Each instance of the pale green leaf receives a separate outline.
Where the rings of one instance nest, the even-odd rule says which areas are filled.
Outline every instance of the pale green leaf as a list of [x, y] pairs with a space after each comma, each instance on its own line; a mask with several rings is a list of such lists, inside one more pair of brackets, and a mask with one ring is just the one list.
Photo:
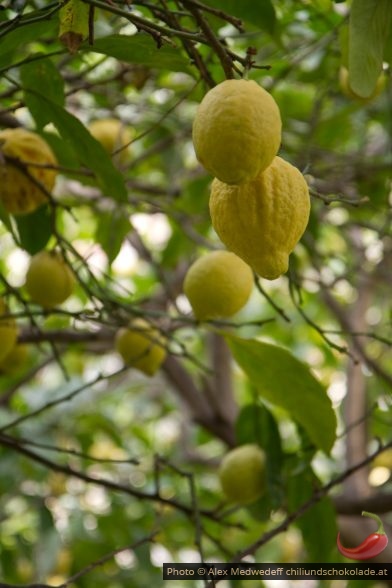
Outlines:
[[189, 60], [184, 57], [181, 50], [165, 43], [159, 48], [156, 42], [148, 35], [141, 33], [134, 35], [113, 35], [102, 38], [95, 41], [93, 47], [88, 50], [91, 51], [113, 57], [119, 60], [127, 63], [144, 65], [154, 69], [168, 69], [171, 71], [180, 71], [192, 74], [192, 70], [189, 64]]
[[355, 93], [364, 98], [370, 97], [376, 86], [377, 80], [382, 71], [384, 49], [392, 21], [392, 0], [353, 0], [350, 17], [349, 28], [349, 56], [348, 65], [350, 86]]
[[296, 358], [284, 348], [251, 339], [243, 339], [230, 335], [226, 335], [227, 340], [236, 361], [244, 371], [261, 396], [270, 403], [285, 409], [293, 419], [302, 426], [315, 446], [328, 453], [331, 449], [336, 437], [336, 417], [330, 400], [325, 389], [312, 373], [307, 365]]

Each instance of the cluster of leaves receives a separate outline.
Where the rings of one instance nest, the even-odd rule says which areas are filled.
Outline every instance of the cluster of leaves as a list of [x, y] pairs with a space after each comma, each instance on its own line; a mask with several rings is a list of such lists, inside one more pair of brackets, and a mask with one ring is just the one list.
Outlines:
[[[1, 506], [5, 516], [0, 535], [0, 574], [7, 582], [108, 587], [162, 585], [160, 565], [164, 561], [240, 559], [250, 554], [265, 561], [336, 561], [336, 505], [330, 495], [355, 470], [371, 461], [366, 454], [360, 464], [343, 464], [343, 446], [355, 422], [346, 422], [341, 409], [348, 367], [356, 363], [365, 369], [368, 401], [360, 420], [371, 435], [389, 443], [392, 375], [388, 361], [392, 338], [389, 304], [391, 256], [390, 113], [387, 92], [365, 108], [342, 95], [337, 81], [340, 64], [349, 64], [353, 87], [361, 96], [369, 95], [382, 61], [389, 62], [388, 1], [366, 3], [374, 7], [366, 43], [357, 43], [364, 20], [371, 17], [356, 0], [347, 36], [347, 3], [233, 0], [89, 1], [90, 31], [76, 53], [70, 54], [58, 38], [61, 2], [13, 2], [0, 13], [1, 125], [30, 127], [48, 140], [59, 162], [57, 189], [48, 205], [29, 215], [12, 218], [0, 207], [1, 286], [21, 329], [20, 341], [28, 346], [28, 358], [19, 372], [0, 375]], [[250, 303], [233, 322], [194, 322], [181, 288], [184, 273], [196, 256], [220, 245], [207, 215], [210, 178], [195, 161], [190, 137], [195, 108], [208, 88], [227, 77], [248, 75], [269, 89], [281, 108], [284, 132], [282, 155], [306, 173], [312, 191], [312, 213], [308, 230], [292, 258], [288, 276], [271, 283], [259, 280]], [[217, 482], [216, 465], [228, 445], [258, 442], [267, 452], [267, 496], [246, 510], [225, 504]], [[62, 308], [44, 312], [29, 302], [22, 287], [28, 257], [43, 248], [60, 247], [78, 279], [77, 291]], [[155, 322], [168, 339], [168, 357], [160, 373], [153, 380], [124, 368], [112, 348], [116, 328], [141, 315]], [[111, 157], [87, 130], [90, 121], [114, 116], [133, 129], [130, 161], [122, 163]], [[365, 77], [358, 74], [365, 47], [372, 49]], [[337, 443], [336, 412], [340, 429]]]

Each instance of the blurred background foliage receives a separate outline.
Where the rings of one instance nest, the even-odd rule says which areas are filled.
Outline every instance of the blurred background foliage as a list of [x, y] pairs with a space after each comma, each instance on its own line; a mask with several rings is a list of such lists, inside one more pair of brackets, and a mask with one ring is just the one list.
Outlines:
[[[0, 210], [0, 287], [20, 325], [20, 357], [1, 366], [0, 395], [0, 577], [11, 584], [45, 583], [83, 587], [163, 586], [161, 563], [238, 560], [247, 551], [248, 561], [272, 562], [341, 561], [334, 544], [341, 514], [358, 519], [364, 498], [384, 496], [383, 519], [392, 525], [392, 457], [379, 447], [391, 443], [391, 360], [392, 320], [390, 301], [392, 266], [391, 219], [391, 172], [392, 88], [390, 79], [391, 39], [385, 44], [383, 93], [367, 103], [346, 97], [339, 83], [351, 3], [326, 0], [179, 1], [86, 1], [95, 14], [89, 36], [73, 54], [58, 40], [59, 2], [31, 1], [2, 3], [0, 14], [1, 127], [23, 126], [41, 133], [54, 150], [60, 166], [52, 205], [19, 220]], [[229, 67], [236, 78], [245, 74], [273, 93], [284, 121], [281, 154], [305, 174], [312, 193], [312, 211], [308, 229], [292, 256], [289, 273], [275, 281], [260, 280], [247, 306], [229, 323], [197, 324], [181, 288], [188, 266], [202, 253], [222, 246], [211, 226], [208, 208], [210, 178], [196, 161], [191, 140], [192, 121], [198, 104], [209, 87], [225, 79]], [[307, 366], [326, 390], [338, 419], [337, 438], [329, 454], [308, 438], [314, 407], [302, 405], [301, 387], [291, 386], [283, 364], [276, 383], [304, 415], [302, 423], [283, 401], [275, 403], [262, 393], [264, 365], [252, 360], [248, 371], [234, 362], [219, 332], [260, 341], [284, 348]], [[260, 443], [268, 452], [268, 496], [248, 509], [226, 505], [216, 477], [217, 464], [230, 445], [250, 441]], [[60, 245], [79, 279], [75, 293], [62, 307], [46, 312], [29, 302], [23, 285], [30, 254]], [[112, 345], [116, 329], [140, 314], [156, 322], [168, 338], [169, 359], [153, 379], [123, 366]], [[116, 117], [133, 133], [128, 159], [102, 154], [87, 130], [92, 120]], [[353, 442], [363, 453], [351, 512], [344, 500], [352, 489], [348, 471], [359, 460], [349, 452]], [[337, 475], [343, 478], [320, 495], [303, 515], [285, 521]], [[224, 405], [231, 392], [236, 408], [228, 415]], [[76, 577], [88, 564], [102, 560], [99, 566]], [[266, 542], [259, 540], [275, 527], [278, 531]], [[367, 457], [379, 451], [378, 466]]]

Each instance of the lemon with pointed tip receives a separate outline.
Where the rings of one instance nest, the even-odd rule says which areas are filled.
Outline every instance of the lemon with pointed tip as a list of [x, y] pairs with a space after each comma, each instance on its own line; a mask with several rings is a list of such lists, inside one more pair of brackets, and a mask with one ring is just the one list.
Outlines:
[[266, 460], [265, 453], [262, 448], [255, 444], [244, 444], [229, 451], [224, 457], [220, 465], [218, 473], [221, 486], [224, 493], [230, 502], [245, 505], [250, 504], [258, 499], [264, 494], [266, 486], [265, 479], [265, 466]]
[[241, 80], [229, 79], [219, 84], [207, 92], [197, 110], [193, 125], [193, 142], [197, 158], [206, 170], [223, 182], [230, 184], [241, 184], [255, 179], [259, 173], [268, 167], [278, 152], [281, 141], [281, 120], [279, 108], [271, 95], [253, 80]]
[[183, 290], [192, 307], [195, 317], [199, 320], [206, 320], [221, 317], [230, 317], [239, 311], [247, 302], [252, 291], [254, 283], [252, 270], [244, 261], [232, 252], [222, 250], [210, 252], [197, 259], [190, 267], [185, 277]]
[[25, 281], [25, 287], [32, 301], [40, 305], [44, 308], [49, 309], [59, 305], [69, 298], [74, 289], [75, 283], [74, 275], [61, 254], [55, 251], [47, 251], [43, 250], [33, 256], [30, 262]]
[[8, 308], [3, 298], [0, 298], [0, 361], [2, 361], [12, 350], [16, 344], [18, 332], [18, 330], [15, 319], [11, 317], [3, 317], [8, 314]]
[[303, 176], [299, 170], [281, 158], [276, 156], [271, 165], [253, 181], [239, 186], [231, 186], [215, 179], [212, 184], [209, 207], [213, 227], [223, 243], [247, 263], [261, 276], [272, 280], [287, 272], [289, 257], [305, 230], [309, 219], [310, 207], [309, 189]]
[[165, 339], [157, 329], [143, 319], [139, 318], [133, 320], [129, 326], [120, 328], [117, 333], [115, 339], [115, 347], [117, 351], [123, 359], [125, 364], [135, 368], [150, 376], [154, 375], [158, 371], [166, 356]]
[[48, 197], [45, 191], [51, 192], [54, 187], [57, 171], [51, 167], [57, 165], [57, 161], [51, 149], [45, 140], [36, 133], [20, 128], [8, 129], [0, 131], [0, 151], [3, 156], [4, 162], [0, 167], [0, 199], [4, 207], [10, 214], [18, 215], [32, 212], [42, 205], [48, 202]]

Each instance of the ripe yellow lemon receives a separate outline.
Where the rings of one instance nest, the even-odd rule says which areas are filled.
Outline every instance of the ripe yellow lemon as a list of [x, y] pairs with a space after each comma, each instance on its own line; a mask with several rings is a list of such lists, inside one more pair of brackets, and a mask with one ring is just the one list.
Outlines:
[[271, 280], [275, 279], [287, 271], [289, 256], [304, 232], [308, 222], [310, 210], [310, 200], [308, 187], [304, 178], [300, 171], [280, 157], [276, 157], [271, 165], [252, 182], [238, 186], [231, 186], [215, 179], [212, 184], [210, 199], [210, 212], [213, 226], [221, 240], [229, 250], [233, 251], [247, 263], [261, 276]]
[[143, 319], [134, 319], [128, 327], [119, 328], [115, 338], [115, 345], [116, 349], [123, 359], [124, 363], [141, 371], [150, 376], [155, 374], [163, 362], [166, 356], [165, 340], [158, 330]]
[[0, 131], [0, 150], [3, 156], [4, 163], [0, 165], [0, 198], [6, 210], [11, 214], [15, 215], [29, 213], [48, 201], [45, 191], [39, 187], [40, 183], [49, 193], [53, 189], [57, 172], [53, 169], [45, 168], [45, 165], [53, 166], [57, 165], [57, 161], [49, 145], [38, 134], [17, 127], [16, 129], [7, 129]]
[[15, 320], [11, 317], [3, 318], [3, 314], [4, 315], [8, 314], [8, 309], [4, 299], [0, 298], [0, 361], [2, 361], [12, 350], [16, 344], [18, 332], [18, 329]]
[[193, 124], [193, 142], [197, 158], [206, 170], [223, 182], [230, 184], [240, 184], [255, 179], [259, 173], [269, 166], [278, 151], [281, 140], [281, 119], [279, 109], [273, 97], [255, 82], [246, 80], [226, 80], [209, 91], [205, 96], [199, 106]]
[[204, 255], [195, 261], [189, 269], [184, 280], [184, 292], [190, 302], [196, 318], [200, 320], [205, 320], [220, 317], [230, 317], [240, 310], [246, 303], [253, 289], [253, 273], [249, 265], [232, 252], [224, 251], [214, 251]]
[[266, 460], [264, 451], [257, 444], [244, 444], [228, 452], [224, 457], [220, 465], [218, 473], [222, 489], [227, 498], [232, 502], [245, 505], [254, 502], [264, 494], [265, 490], [265, 462]]
[[53, 251], [41, 251], [32, 257], [26, 276], [25, 285], [27, 291], [32, 301], [47, 309], [52, 308], [62, 303], [72, 294], [75, 283], [75, 279], [71, 270], [60, 253]]
[[[100, 142], [109, 155], [116, 153], [115, 158], [116, 157], [120, 163], [125, 163], [129, 158], [129, 145], [132, 139], [132, 134], [129, 127], [125, 126], [120, 120], [113, 118], [105, 118], [93, 121], [89, 126], [90, 132], [95, 139]], [[117, 153], [115, 152], [120, 149], [122, 150]]]
[[365, 98], [355, 93], [352, 89], [349, 82], [349, 73], [346, 67], [341, 66], [339, 72], [339, 85], [342, 92], [345, 96], [360, 103], [365, 105], [365, 104], [369, 103], [382, 93], [385, 87], [386, 83], [386, 76], [382, 73], [377, 80], [376, 85], [371, 95]]

